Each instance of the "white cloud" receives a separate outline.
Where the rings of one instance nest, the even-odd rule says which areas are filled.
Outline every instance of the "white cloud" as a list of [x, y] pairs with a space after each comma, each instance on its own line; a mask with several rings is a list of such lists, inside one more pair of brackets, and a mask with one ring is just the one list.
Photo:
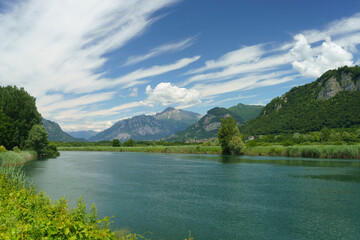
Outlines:
[[177, 104], [186, 105], [191, 105], [200, 103], [199, 95], [200, 95], [198, 91], [194, 89], [190, 89], [182, 88], [175, 86], [168, 82], [163, 82], [158, 84], [153, 90], [149, 84], [146, 89], [146, 93], [149, 97], [142, 103], [150, 106], [156, 105], [160, 105], [160, 104], [164, 106]]
[[153, 49], [147, 53], [143, 55], [136, 56], [132, 56], [128, 57], [127, 62], [126, 60], [125, 66], [138, 63], [157, 56], [166, 53], [170, 52], [174, 52], [182, 50], [190, 46], [194, 43], [194, 37], [190, 38], [188, 38], [178, 42], [165, 44], [157, 47]]
[[129, 96], [132, 97], [137, 97], [138, 95], [138, 88], [131, 88], [129, 89], [130, 93]]
[[123, 84], [124, 88], [132, 87], [132, 86], [144, 83], [144, 81], [139, 81], [142, 79], [151, 77], [163, 74], [172, 71], [180, 69], [196, 61], [200, 58], [200, 56], [196, 56], [192, 58], [184, 58], [179, 60], [174, 63], [173, 63], [166, 65], [159, 66], [155, 66], [145, 69], [139, 69], [124, 76], [117, 79], [110, 83], [110, 85], [119, 84]]
[[255, 61], [261, 57], [265, 52], [262, 48], [263, 44], [258, 44], [260, 45], [255, 45], [247, 47], [245, 47], [229, 52], [222, 56], [217, 60], [210, 60], [205, 62], [205, 66], [198, 69], [195, 69], [188, 72], [188, 74], [200, 73], [201, 72], [207, 71], [213, 69], [226, 67]]
[[328, 70], [337, 68], [346, 65], [353, 66], [353, 55], [340, 46], [333, 42], [329, 38], [324, 42], [322, 43], [320, 47], [315, 48], [311, 48], [310, 44], [308, 44], [307, 40], [304, 35], [300, 34], [294, 37], [296, 43], [294, 47], [291, 51], [296, 60], [292, 62], [292, 67], [306, 77], [317, 77], [321, 76], [324, 72]]

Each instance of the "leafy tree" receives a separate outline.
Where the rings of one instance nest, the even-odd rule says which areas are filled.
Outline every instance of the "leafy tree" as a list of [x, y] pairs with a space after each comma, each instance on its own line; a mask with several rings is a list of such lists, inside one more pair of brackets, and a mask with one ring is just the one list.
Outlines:
[[35, 151], [36, 151], [39, 157], [44, 157], [46, 154], [46, 152], [48, 144], [48, 135], [46, 130], [44, 126], [37, 124], [32, 127], [29, 133], [28, 139], [26, 141], [26, 147]]
[[133, 147], [135, 143], [133, 139], [131, 137], [130, 139], [125, 142], [124, 141], [124, 146], [127, 147]]
[[231, 117], [227, 118], [225, 118], [221, 119], [221, 126], [218, 132], [218, 136], [219, 142], [222, 148], [222, 152], [225, 154], [238, 154], [240, 153], [243, 146], [243, 141], [242, 143], [240, 132], [235, 119]]
[[[25, 144], [25, 141], [28, 137], [28, 135], [33, 125], [41, 123], [41, 115], [37, 110], [35, 102], [35, 98], [31, 96], [22, 88], [8, 86], [6, 87], [0, 87], [0, 108], [10, 121], [12, 125], [8, 127], [12, 130], [7, 131], [6, 141], [9, 149], [11, 149], [16, 146], [23, 148]], [[2, 116], [0, 122], [0, 129], [4, 121], [4, 117]], [[7, 119], [5, 122], [9, 122]], [[8, 139], [11, 138], [11, 141]]]
[[45, 152], [45, 156], [48, 157], [56, 157], [60, 155], [60, 153], [58, 152], [56, 144], [54, 142], [50, 142], [46, 148]]
[[11, 149], [13, 136], [14, 132], [14, 127], [12, 122], [10, 118], [7, 117], [5, 113], [4, 114], [0, 108], [0, 145], [3, 145], [5, 148], [10, 149]]
[[121, 145], [120, 141], [117, 139], [113, 139], [112, 144], [113, 147], [120, 147]]

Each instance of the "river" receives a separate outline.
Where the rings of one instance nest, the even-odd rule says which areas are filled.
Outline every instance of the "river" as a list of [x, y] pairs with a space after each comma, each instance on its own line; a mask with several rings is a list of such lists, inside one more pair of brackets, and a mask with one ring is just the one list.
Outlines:
[[302, 159], [294, 158], [203, 155], [142, 153], [83, 152], [61, 152], [61, 156], [55, 159], [29, 161], [23, 168], [38, 190], [43, 190], [54, 200], [64, 196], [70, 200], [70, 205], [74, 206], [80, 194], [89, 206], [94, 202], [101, 217], [113, 215], [111, 228], [115, 230], [125, 228], [153, 239], [185, 239], [191, 233], [196, 240], [231, 239], [360, 239], [360, 160]]

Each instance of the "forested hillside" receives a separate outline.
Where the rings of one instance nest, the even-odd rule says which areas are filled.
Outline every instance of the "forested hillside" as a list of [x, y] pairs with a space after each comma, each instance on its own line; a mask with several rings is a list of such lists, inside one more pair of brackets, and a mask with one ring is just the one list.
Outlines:
[[360, 124], [360, 66], [350, 67], [345, 66], [336, 70], [332, 70], [328, 71], [315, 81], [306, 85], [294, 88], [280, 97], [275, 98], [268, 104], [264, 108], [258, 117], [241, 126], [241, 132], [248, 134], [267, 134], [293, 132], [301, 132], [318, 131], [325, 127], [332, 128], [345, 128]]

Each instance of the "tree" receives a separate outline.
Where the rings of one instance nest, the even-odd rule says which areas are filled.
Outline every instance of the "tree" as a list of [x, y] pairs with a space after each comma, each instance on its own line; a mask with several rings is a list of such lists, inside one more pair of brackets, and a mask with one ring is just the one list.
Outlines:
[[225, 118], [221, 119], [221, 126], [218, 132], [218, 136], [219, 142], [222, 148], [222, 152], [225, 154], [240, 154], [241, 151], [244, 145], [244, 144], [241, 138], [240, 132], [235, 119], [231, 117], [227, 118]]
[[26, 141], [26, 147], [33, 150], [37, 152], [38, 156], [38, 157], [42, 157], [46, 156], [46, 152], [48, 144], [48, 135], [46, 130], [44, 126], [37, 124], [32, 127], [29, 133], [28, 139]]
[[3, 113], [1, 109], [0, 110], [0, 145], [3, 145], [5, 148], [10, 149], [11, 149], [13, 136], [14, 132], [14, 128], [13, 124], [9, 118]]
[[42, 119], [40, 114], [37, 110], [35, 102], [35, 98], [31, 96], [22, 88], [9, 86], [5, 87], [0, 87], [0, 108], [10, 121], [12, 123], [11, 142], [7, 148], [11, 149], [16, 146], [19, 146], [20, 148], [24, 147], [25, 141], [28, 137], [29, 132], [34, 124], [40, 124]]
[[133, 139], [131, 137], [128, 141], [124, 142], [124, 146], [127, 147], [133, 147], [135, 143]]
[[113, 147], [120, 147], [121, 145], [120, 141], [117, 139], [113, 139], [112, 144]]

